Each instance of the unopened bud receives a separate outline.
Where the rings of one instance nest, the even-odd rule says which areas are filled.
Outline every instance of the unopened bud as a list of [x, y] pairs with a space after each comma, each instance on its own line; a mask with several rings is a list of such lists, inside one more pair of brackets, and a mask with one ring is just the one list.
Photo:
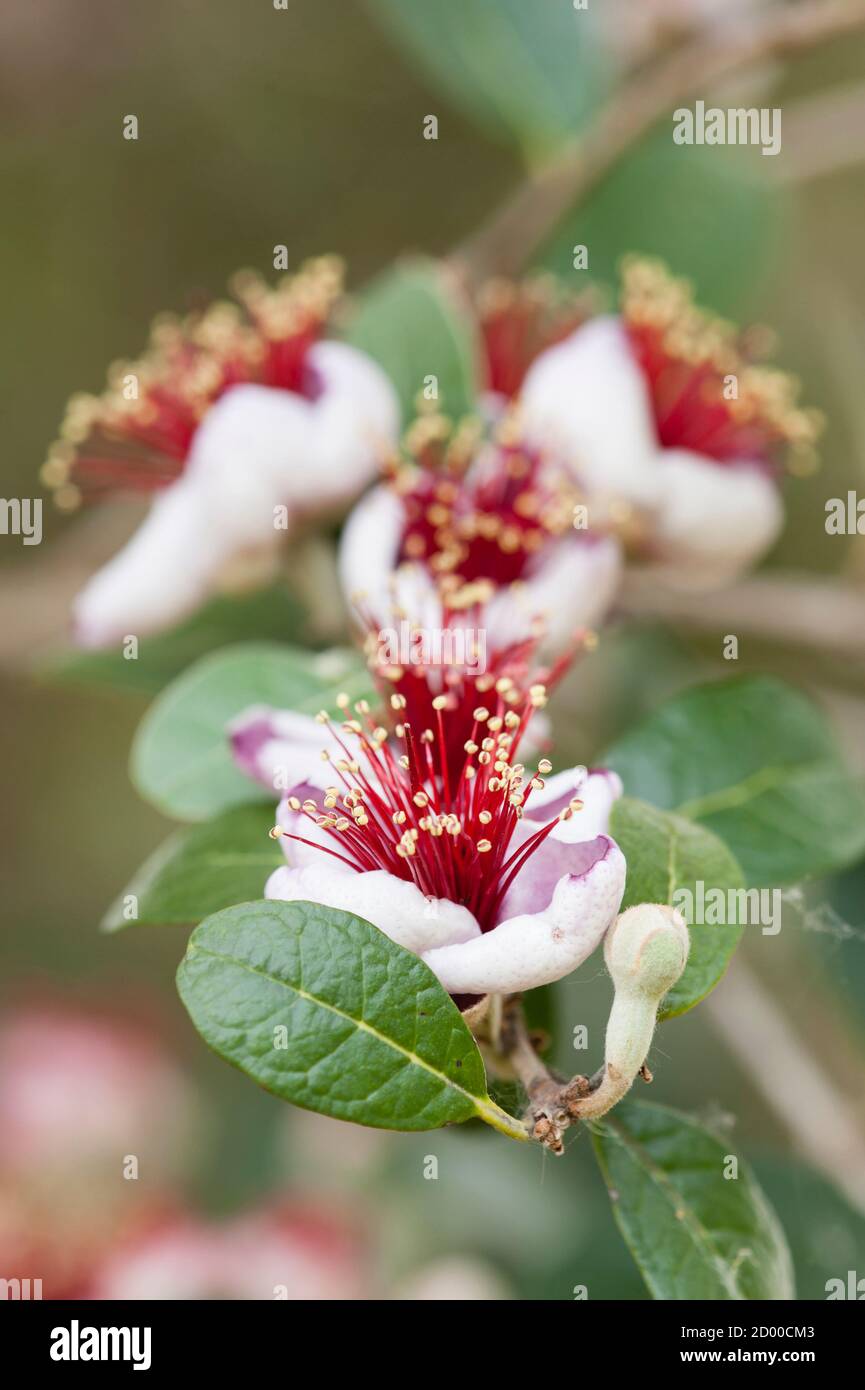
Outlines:
[[642, 904], [627, 910], [619, 916], [607, 935], [604, 947], [605, 961], [617, 991], [632, 991], [654, 997], [657, 1004], [680, 977], [687, 959], [689, 944], [687, 927], [680, 913], [668, 905]]
[[597, 1117], [605, 1113], [627, 1093], [645, 1061], [652, 1039], [659, 1005], [664, 996], [680, 978], [688, 958], [689, 940], [687, 928], [680, 913], [667, 905], [641, 904], [622, 913], [607, 934], [604, 949], [605, 960], [614, 985], [615, 993], [606, 1031], [604, 1076], [596, 1090], [576, 1104], [580, 1117]]

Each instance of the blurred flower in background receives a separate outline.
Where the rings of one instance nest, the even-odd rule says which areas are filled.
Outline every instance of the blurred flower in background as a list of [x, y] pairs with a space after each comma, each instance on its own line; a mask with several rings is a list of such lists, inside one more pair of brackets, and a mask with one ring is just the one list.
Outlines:
[[88, 1294], [94, 1299], [230, 1299], [339, 1301], [375, 1297], [368, 1256], [347, 1218], [305, 1206], [297, 1209], [287, 1206], [246, 1213], [223, 1224], [182, 1216], [111, 1252], [97, 1270]]
[[408, 1270], [387, 1268], [380, 1257], [382, 1206], [370, 1188], [361, 1199], [363, 1184], [387, 1154], [387, 1136], [300, 1115], [297, 1140], [316, 1153], [317, 1183], [279, 1182], [280, 1196], [219, 1219], [199, 1213], [187, 1194], [200, 1159], [204, 1114], [190, 1082], [148, 1030], [105, 1015], [41, 1002], [6, 1013], [0, 1024], [0, 1279], [40, 1280], [44, 1299], [253, 1299], [257, 1300], [468, 1299], [508, 1297], [506, 1285], [483, 1260], [452, 1254], [429, 1267], [417, 1262]]
[[79, 1296], [100, 1256], [120, 1235], [150, 1223], [170, 1201], [180, 1174], [191, 1158], [196, 1115], [195, 1092], [153, 1037], [114, 1018], [45, 1003], [10, 1011], [0, 1023], [0, 1265], [4, 1276], [42, 1278], [44, 1297]]
[[590, 515], [621, 528], [634, 554], [643, 556], [673, 582], [703, 588], [721, 585], [758, 560], [778, 536], [784, 518], [775, 475], [787, 454], [794, 472], [810, 466], [821, 417], [796, 405], [797, 384], [783, 373], [753, 360], [749, 338], [694, 306], [690, 285], [673, 278], [660, 263], [631, 257], [624, 265], [621, 314], [594, 318], [538, 358], [528, 372], [520, 399], [526, 434], [567, 460], [590, 502]]
[[258, 576], [282, 536], [300, 517], [345, 505], [376, 472], [382, 452], [393, 442], [399, 411], [390, 382], [370, 358], [347, 344], [321, 339], [342, 288], [342, 267], [333, 256], [307, 262], [295, 276], [284, 276], [272, 290], [253, 272], [235, 276], [233, 286], [242, 306], [221, 302], [183, 321], [166, 315], [154, 325], [149, 351], [141, 360], [115, 364], [103, 396], [75, 395], [42, 474], [62, 508], [122, 491], [155, 494], [149, 516], [124, 549], [86, 585], [74, 604], [76, 635], [84, 646], [105, 646], [129, 633], [151, 633], [188, 616], [226, 578], [229, 567]]

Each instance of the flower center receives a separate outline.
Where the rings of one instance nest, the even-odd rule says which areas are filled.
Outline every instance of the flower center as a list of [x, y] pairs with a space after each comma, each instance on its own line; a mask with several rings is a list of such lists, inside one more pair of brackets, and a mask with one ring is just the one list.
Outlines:
[[649, 386], [659, 440], [664, 447], [688, 449], [722, 462], [757, 461], [772, 469], [788, 454], [791, 471], [804, 472], [812, 465], [814, 445], [821, 425], [819, 413], [797, 407], [798, 382], [780, 370], [754, 363], [759, 334], [739, 335], [733, 327], [695, 307], [689, 283], [671, 277], [661, 263], [635, 258], [626, 261], [623, 272], [622, 314], [633, 350]]
[[307, 360], [309, 349], [319, 339], [342, 285], [342, 267], [334, 257], [308, 262], [295, 276], [284, 276], [272, 290], [254, 271], [236, 275], [231, 285], [239, 304], [220, 302], [184, 319], [164, 315], [154, 323], [148, 349], [138, 361], [116, 363], [109, 372], [109, 386], [101, 396], [78, 394], [69, 401], [59, 440], [52, 447], [42, 471], [42, 482], [55, 489], [55, 500], [64, 510], [77, 506], [82, 499], [95, 500], [114, 490], [152, 492], [174, 481], [183, 470], [194, 434], [205, 413], [223, 393], [236, 384], [252, 382], [315, 398], [322, 387]]
[[483, 285], [478, 298], [478, 315], [487, 367], [487, 386], [489, 391], [510, 400], [517, 396], [529, 367], [542, 351], [561, 341], [588, 319], [597, 306], [595, 296], [591, 291], [578, 296], [566, 295], [552, 276], [537, 276], [522, 282], [494, 279]]
[[529, 448], [505, 425], [496, 441], [477, 450], [477, 434], [467, 430], [451, 435], [449, 423], [439, 416], [423, 416], [409, 432], [406, 442], [415, 463], [396, 468], [392, 483], [401, 498], [405, 520], [398, 560], [422, 562], [437, 583], [444, 607], [455, 613], [491, 596], [494, 590], [526, 577], [545, 546], [572, 528], [576, 493], [564, 477], [554, 477], [538, 451]]
[[[417, 727], [407, 717], [407, 699], [396, 691], [389, 698], [395, 723], [392, 732], [375, 722], [365, 701], [354, 705], [354, 718], [346, 718], [338, 729], [325, 711], [317, 719], [330, 730], [332, 745], [321, 754], [334, 767], [334, 784], [316, 797], [289, 797], [289, 807], [309, 820], [333, 842], [332, 848], [275, 827], [273, 837], [287, 836], [331, 854], [358, 872], [382, 869], [416, 885], [427, 897], [448, 899], [468, 907], [485, 931], [495, 926], [503, 898], [514, 879], [560, 819], [568, 819], [581, 804], [575, 800], [512, 850], [511, 841], [533, 793], [542, 789], [552, 764], [542, 759], [535, 775], [528, 774], [515, 755], [534, 711], [546, 704], [546, 688], [537, 683], [523, 696], [506, 677], [491, 685], [487, 702], [471, 711], [471, 735], [462, 744], [455, 776], [453, 709], [446, 694], [433, 696], [431, 724]], [[349, 698], [341, 695], [337, 702], [347, 714]]]

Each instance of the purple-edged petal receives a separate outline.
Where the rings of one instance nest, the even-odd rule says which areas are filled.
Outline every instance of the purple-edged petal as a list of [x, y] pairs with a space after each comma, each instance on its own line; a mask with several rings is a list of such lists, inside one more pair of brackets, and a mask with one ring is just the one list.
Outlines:
[[230, 723], [228, 730], [233, 757], [242, 772], [268, 789], [278, 793], [287, 792], [303, 781], [321, 789], [333, 781], [333, 770], [320, 757], [324, 741], [321, 726], [311, 717], [262, 705], [247, 708]]
[[542, 791], [532, 793], [511, 843], [511, 854], [527, 842], [542, 826], [567, 808], [572, 799], [579, 798], [584, 804], [569, 819], [560, 821], [527, 860], [504, 898], [502, 917], [542, 911], [550, 902], [555, 888], [563, 874], [579, 873], [585, 843], [607, 833], [613, 803], [622, 795], [622, 782], [615, 772], [603, 769], [590, 771], [579, 767], [563, 771], [548, 779]]
[[510, 917], [479, 938], [430, 950], [422, 956], [446, 989], [453, 994], [511, 993], [533, 988], [561, 979], [578, 967], [595, 949], [617, 914], [624, 891], [626, 867], [624, 857], [614, 842], [605, 836], [580, 847], [585, 860], [580, 872], [564, 875], [556, 885], [550, 904], [542, 911]]
[[328, 907], [349, 911], [370, 922], [396, 943], [418, 954], [445, 943], [464, 942], [480, 935], [479, 924], [468, 909], [447, 900], [426, 897], [414, 884], [381, 870], [357, 873], [335, 861], [328, 862], [319, 852], [317, 860], [298, 868], [279, 868], [271, 875], [265, 889], [265, 897], [291, 901], [312, 901]]

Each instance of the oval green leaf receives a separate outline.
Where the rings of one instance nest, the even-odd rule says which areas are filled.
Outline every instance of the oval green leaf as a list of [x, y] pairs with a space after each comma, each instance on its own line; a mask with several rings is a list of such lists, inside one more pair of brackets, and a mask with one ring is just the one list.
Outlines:
[[359, 300], [357, 312], [346, 333], [347, 340], [373, 357], [389, 375], [401, 402], [403, 421], [410, 421], [417, 412], [417, 400], [430, 376], [436, 377], [439, 407], [453, 419], [475, 410], [478, 387], [480, 348], [473, 317], [456, 284], [444, 266], [431, 260], [413, 259], [397, 265], [374, 281]]
[[772, 678], [748, 677], [696, 687], [661, 706], [609, 749], [604, 761], [622, 775], [628, 793], [705, 826], [728, 844], [751, 884], [777, 887], [845, 867], [865, 854], [865, 791], [846, 771], [825, 718], [806, 696]]
[[[541, 264], [568, 281], [580, 281], [573, 268], [574, 245], [588, 246], [593, 281], [616, 285], [621, 258], [630, 253], [661, 257], [675, 274], [693, 281], [699, 301], [720, 314], [736, 314], [753, 302], [755, 288], [766, 281], [782, 234], [787, 203], [783, 191], [755, 172], [740, 150], [672, 144], [669, 115], [659, 129], [630, 151], [577, 208], [567, 214], [540, 253]], [[724, 237], [720, 240], [713, 231], [723, 221]]]
[[114, 931], [132, 924], [172, 924], [193, 925], [224, 908], [261, 897], [268, 875], [285, 861], [281, 848], [267, 835], [274, 822], [274, 810], [270, 804], [233, 807], [209, 822], [185, 827], [175, 832], [150, 856], [107, 912], [102, 923], [103, 930]]
[[232, 805], [258, 801], [269, 795], [235, 768], [225, 729], [234, 717], [250, 705], [265, 704], [312, 715], [333, 703], [338, 692], [345, 691], [353, 700], [370, 694], [370, 678], [359, 654], [338, 650], [317, 654], [287, 646], [268, 643], [238, 644], [202, 659], [166, 688], [150, 707], [136, 733], [131, 756], [131, 776], [141, 795], [166, 814], [182, 820], [203, 820]]
[[373, 9], [447, 97], [493, 137], [522, 149], [530, 156], [555, 147], [580, 128], [608, 87], [612, 67], [611, 54], [597, 42], [598, 19], [589, 7], [577, 11], [569, 0], [546, 0], [539, 5], [520, 0], [400, 0], [373, 0]]
[[688, 1117], [662, 1106], [628, 1100], [606, 1117], [593, 1136], [596, 1155], [611, 1197], [615, 1219], [653, 1297], [659, 1300], [788, 1300], [794, 1297], [792, 1262], [784, 1235], [776, 1216], [750, 1170], [729, 1151], [729, 1146]]
[[[627, 878], [622, 910], [643, 902], [666, 903], [680, 909], [687, 920], [691, 944], [687, 966], [680, 979], [665, 998], [658, 1015], [660, 1019], [682, 1015], [703, 999], [721, 979], [741, 936], [746, 912], [742, 871], [726, 845], [705, 828], [630, 798], [623, 798], [615, 804], [611, 819], [611, 832], [627, 858]], [[706, 912], [700, 908], [721, 893], [722, 911]], [[716, 924], [710, 919], [717, 916], [722, 920]]]
[[478, 1117], [514, 1138], [526, 1139], [524, 1127], [489, 1100], [481, 1055], [456, 1006], [426, 965], [361, 918], [312, 903], [267, 901], [234, 906], [206, 920], [194, 931], [178, 973], [178, 991], [200, 1035], [220, 1055], [279, 1097], [310, 1110], [369, 1126], [400, 1130], [425, 1130]]

